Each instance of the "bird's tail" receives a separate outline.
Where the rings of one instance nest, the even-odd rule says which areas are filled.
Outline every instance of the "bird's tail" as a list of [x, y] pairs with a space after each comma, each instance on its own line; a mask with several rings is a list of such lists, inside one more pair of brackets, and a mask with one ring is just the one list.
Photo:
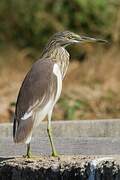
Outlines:
[[13, 127], [13, 139], [15, 143], [20, 143], [24, 142], [24, 143], [28, 144], [31, 139], [32, 132], [33, 128], [33, 122], [32, 118], [28, 118], [27, 120], [22, 120], [19, 122], [15, 117]]

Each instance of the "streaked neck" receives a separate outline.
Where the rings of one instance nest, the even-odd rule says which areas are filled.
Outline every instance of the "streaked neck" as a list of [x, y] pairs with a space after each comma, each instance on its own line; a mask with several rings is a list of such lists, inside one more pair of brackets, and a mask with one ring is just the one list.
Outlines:
[[69, 64], [69, 54], [65, 48], [63, 47], [55, 47], [48, 50], [46, 47], [45, 50], [43, 52], [42, 57], [45, 58], [49, 58], [53, 61], [59, 65], [63, 78], [64, 78], [65, 75]]

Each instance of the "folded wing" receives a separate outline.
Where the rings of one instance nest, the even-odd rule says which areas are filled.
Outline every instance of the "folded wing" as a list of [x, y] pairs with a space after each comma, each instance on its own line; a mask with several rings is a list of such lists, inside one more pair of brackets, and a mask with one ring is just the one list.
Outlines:
[[[26, 140], [31, 133], [34, 124], [34, 120], [33, 115], [37, 108], [41, 108], [45, 106], [45, 104], [49, 102], [50, 97], [55, 95], [57, 90], [56, 88], [57, 80], [53, 72], [53, 68], [54, 64], [50, 59], [42, 59], [40, 60], [39, 60], [35, 63], [34, 64], [31, 69], [26, 76], [24, 80], [20, 89], [16, 105], [15, 115], [14, 120], [13, 133], [13, 137], [15, 142], [22, 142], [26, 141]], [[53, 90], [54, 88], [54, 92]]]

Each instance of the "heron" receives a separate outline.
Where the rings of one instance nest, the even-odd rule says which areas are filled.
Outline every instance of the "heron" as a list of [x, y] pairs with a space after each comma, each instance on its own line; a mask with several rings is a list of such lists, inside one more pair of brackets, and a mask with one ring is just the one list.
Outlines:
[[49, 40], [42, 53], [41, 58], [36, 61], [32, 66], [30, 70], [27, 74], [23, 82], [19, 91], [15, 109], [14, 121], [13, 126], [13, 138], [15, 143], [25, 143], [27, 146], [27, 152], [25, 157], [30, 158], [31, 156], [31, 149], [30, 145], [31, 139], [33, 132], [38, 125], [44, 120], [46, 116], [48, 117], [47, 126], [47, 131], [51, 146], [52, 152], [52, 156], [58, 156], [56, 149], [54, 144], [52, 135], [51, 120], [53, 109], [61, 94], [62, 88], [62, 82], [64, 78], [68, 68], [69, 64], [69, 54], [66, 48], [69, 45], [78, 43], [95, 42], [106, 42], [105, 40], [87, 37], [88, 36], [81, 36], [75, 33], [68, 31], [58, 32], [53, 35]]

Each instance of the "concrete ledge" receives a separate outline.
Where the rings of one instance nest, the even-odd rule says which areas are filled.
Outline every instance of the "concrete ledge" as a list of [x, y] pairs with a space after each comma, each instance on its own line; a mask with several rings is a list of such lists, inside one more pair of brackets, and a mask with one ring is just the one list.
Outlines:
[[[118, 119], [114, 119], [112, 120], [97, 120], [69, 121], [53, 122], [52, 125], [54, 134], [54, 138], [55, 144], [57, 149], [60, 154], [73, 155], [73, 154], [78, 155], [78, 154], [87, 155], [113, 155], [120, 154], [120, 120]], [[22, 156], [25, 152], [27, 147], [23, 144], [14, 144], [12, 137], [12, 124], [6, 123], [8, 124], [0, 124], [0, 157], [13, 156]], [[47, 154], [48, 156], [51, 152], [51, 150], [48, 138], [46, 131], [46, 122], [42, 122], [33, 135], [31, 143], [32, 151], [34, 155]]]
[[[0, 124], [0, 180], [79, 180], [120, 180], [120, 156], [116, 156], [116, 154], [120, 154], [120, 122], [119, 118], [114, 120], [101, 120], [69, 121], [53, 122], [52, 124], [54, 135], [54, 139], [57, 149], [60, 154], [65, 154], [63, 157], [63, 155], [58, 158], [54, 158], [43, 155], [29, 160], [21, 158], [8, 158], [6, 157], [15, 157], [19, 155], [21, 157], [25, 152], [25, 145], [19, 144], [15, 145], [12, 140], [12, 124]], [[49, 143], [46, 131], [46, 122], [42, 122], [33, 135], [31, 144], [32, 148], [33, 155], [39, 155], [42, 153], [46, 154], [50, 154], [51, 149]], [[110, 157], [107, 156], [110, 155]]]
[[113, 156], [115, 157], [104, 157], [82, 156], [61, 156], [58, 158], [54, 158], [45, 156], [41, 156], [38, 158], [28, 159], [18, 158], [7, 160], [6, 159], [2, 159], [0, 163], [0, 179], [3, 180], [79, 180], [77, 179], [84, 180], [119, 180], [120, 178], [120, 166], [119, 157]]
[[[53, 120], [52, 125], [54, 136], [59, 137], [81, 137], [120, 137], [120, 119], [109, 119], [107, 120], [84, 120], [74, 121], [76, 120], [70, 121], [54, 121]], [[1, 137], [8, 137], [12, 136], [12, 124], [8, 123], [3, 123], [5, 124], [0, 124], [0, 133]], [[34, 137], [47, 137], [46, 128], [46, 122], [42, 122], [38, 128], [37, 128], [33, 134]]]

